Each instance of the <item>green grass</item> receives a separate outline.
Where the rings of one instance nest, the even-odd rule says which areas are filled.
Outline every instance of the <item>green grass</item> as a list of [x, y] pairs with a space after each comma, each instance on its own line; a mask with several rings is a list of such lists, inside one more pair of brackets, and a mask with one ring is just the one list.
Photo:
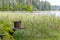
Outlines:
[[[17, 21], [21, 20], [22, 22], [22, 26], [26, 28], [25, 30], [24, 28], [24, 35], [22, 39], [20, 40], [59, 40], [60, 38], [60, 18], [53, 15], [50, 16], [46, 15], [32, 14], [20, 14], [14, 13], [16, 14], [10, 13], [3, 13], [5, 14], [1, 13], [0, 16], [0, 27], [1, 27], [5, 29], [3, 30], [6, 30], [6, 29], [13, 31], [11, 29], [7, 29], [9, 28], [13, 26], [13, 22], [16, 21]], [[3, 27], [8, 27], [6, 28]], [[5, 31], [3, 31], [3, 32], [4, 32]]]

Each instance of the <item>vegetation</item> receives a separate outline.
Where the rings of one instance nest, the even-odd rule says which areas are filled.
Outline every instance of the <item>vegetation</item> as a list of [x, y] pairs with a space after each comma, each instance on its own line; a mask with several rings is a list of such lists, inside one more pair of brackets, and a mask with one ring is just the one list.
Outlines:
[[[17, 13], [19, 14], [15, 13], [3, 13], [5, 14], [0, 13], [0, 34], [5, 34], [5, 35], [2, 40], [60, 40], [60, 17], [56, 17], [55, 15], [51, 15], [47, 16], [49, 15], [35, 14], [26, 14], [22, 13], [22, 14]], [[47, 10], [51, 10], [51, 4], [47, 1], [34, 0], [30, 0], [33, 2], [31, 4], [30, 1], [24, 0], [3, 0], [1, 1], [0, 2], [0, 11], [27, 11], [31, 12], [34, 11], [38, 11], [43, 10], [43, 11]], [[23, 30], [16, 30], [15, 33], [12, 29], [13, 25], [14, 27], [13, 22], [15, 21], [22, 21], [22, 27], [23, 27], [27, 28]], [[8, 32], [14, 32], [14, 34], [12, 35]], [[55, 9], [54, 8], [54, 10], [55, 10]]]
[[[60, 17], [56, 17], [56, 16], [52, 15], [51, 16], [48, 16], [48, 15], [39, 15], [39, 14], [16, 14], [16, 13], [13, 14], [13, 13], [11, 13], [9, 14], [9, 13], [4, 13], [4, 14], [0, 13], [0, 28], [2, 28], [2, 30], [3, 32], [2, 33], [6, 34], [6, 36], [4, 37], [4, 40], [6, 39], [6, 40], [9, 40], [9, 38], [12, 39], [10, 37], [12, 37], [12, 36], [9, 36], [10, 34], [8, 33], [8, 30], [12, 31], [10, 28], [13, 26], [13, 23], [14, 21], [19, 21], [20, 20], [22, 21], [22, 26], [25, 27], [26, 29], [24, 29], [24, 31], [20, 31], [21, 32], [17, 31], [17, 32], [16, 31], [12, 40], [15, 38], [16, 38], [16, 40], [19, 40], [17, 38], [21, 39], [19, 37], [22, 37], [21, 40], [60, 40]], [[18, 33], [21, 33], [22, 32], [23, 34], [22, 35]], [[18, 36], [18, 35], [21, 35], [21, 36]], [[8, 39], [6, 39], [7, 37]], [[17, 34], [17, 35], [16, 34]], [[8, 36], [8, 37], [7, 36]], [[17, 36], [17, 37], [16, 37]]]
[[25, 33], [21, 30], [17, 30], [15, 31], [13, 36], [15, 40], [22, 40], [23, 38], [23, 34]]
[[47, 10], [51, 10], [51, 5], [48, 1], [44, 1], [36, 0], [32, 0], [32, 4], [34, 8], [33, 9], [37, 11], [43, 10], [41, 11]]
[[[40, 1], [40, 0], [29, 0], [32, 1], [32, 3], [29, 2], [28, 0], [3, 0], [2, 1], [0, 0], [0, 11], [28, 11], [28, 10], [31, 11], [32, 9], [33, 11], [45, 11], [46, 10], [49, 11], [49, 10], [60, 10], [60, 6], [57, 6], [57, 5], [51, 5], [48, 1]], [[24, 6], [28, 6], [27, 8], [27, 10], [26, 9]], [[33, 8], [31, 9], [31, 6], [33, 6]], [[29, 7], [29, 9], [28, 8]], [[31, 4], [31, 5], [30, 4]], [[30, 5], [30, 6], [29, 6]], [[24, 7], [24, 8], [23, 7]], [[29, 10], [30, 9], [30, 10]]]
[[23, 8], [24, 8], [24, 11], [27, 11], [32, 12], [33, 10], [32, 11], [33, 7], [32, 5], [27, 6], [26, 4]]
[[[34, 0], [30, 0], [33, 2], [31, 3], [27, 0], [3, 0], [1, 4], [0, 5], [2, 5], [1, 9], [0, 8], [0, 12], [2, 10], [3, 11], [9, 11], [7, 10], [12, 11], [12, 10], [15, 11], [33, 11], [31, 10], [35, 11], [46, 10], [50, 10], [51, 8], [51, 4], [47, 1]], [[32, 7], [33, 5], [33, 9]], [[25, 8], [26, 7], [28, 8]]]

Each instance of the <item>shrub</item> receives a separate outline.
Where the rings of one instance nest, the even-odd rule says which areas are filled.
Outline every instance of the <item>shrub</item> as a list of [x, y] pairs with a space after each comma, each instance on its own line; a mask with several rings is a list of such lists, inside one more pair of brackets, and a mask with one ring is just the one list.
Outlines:
[[22, 40], [24, 38], [22, 37], [24, 32], [21, 30], [17, 30], [15, 31], [13, 36], [15, 40]]
[[9, 40], [12, 36], [8, 33], [10, 32], [8, 31], [13, 32], [13, 31], [11, 27], [12, 25], [10, 20], [6, 18], [9, 18], [7, 17], [1, 17], [0, 19], [0, 23], [1, 33], [7, 35], [2, 39], [7, 40]]
[[23, 7], [25, 11], [27, 11], [32, 12], [33, 10], [33, 6], [31, 5], [24, 5]]

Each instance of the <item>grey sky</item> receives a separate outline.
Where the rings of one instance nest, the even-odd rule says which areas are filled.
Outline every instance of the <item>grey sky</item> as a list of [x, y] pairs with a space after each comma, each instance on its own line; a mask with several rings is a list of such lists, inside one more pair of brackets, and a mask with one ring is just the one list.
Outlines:
[[[45, 1], [49, 1], [51, 5], [60, 5], [60, 0], [47, 0]], [[41, 0], [44, 1], [46, 0]]]

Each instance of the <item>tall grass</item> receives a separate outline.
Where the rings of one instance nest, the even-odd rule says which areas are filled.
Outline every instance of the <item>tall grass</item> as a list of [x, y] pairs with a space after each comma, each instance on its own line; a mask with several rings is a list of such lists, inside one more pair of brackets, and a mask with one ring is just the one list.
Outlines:
[[[2, 27], [3, 25], [3, 27], [7, 26], [8, 27], [12, 27], [13, 26], [13, 22], [16, 21], [17, 21], [21, 20], [22, 22], [22, 27], [25, 27], [27, 29], [24, 29], [24, 35], [22, 39], [23, 40], [59, 40], [60, 38], [60, 18], [53, 15], [49, 16], [47, 15], [33, 14], [20, 14], [14, 13], [16, 14], [10, 13], [11, 14], [6, 13], [4, 14], [0, 14], [0, 27]], [[7, 27], [6, 29], [8, 29]]]

